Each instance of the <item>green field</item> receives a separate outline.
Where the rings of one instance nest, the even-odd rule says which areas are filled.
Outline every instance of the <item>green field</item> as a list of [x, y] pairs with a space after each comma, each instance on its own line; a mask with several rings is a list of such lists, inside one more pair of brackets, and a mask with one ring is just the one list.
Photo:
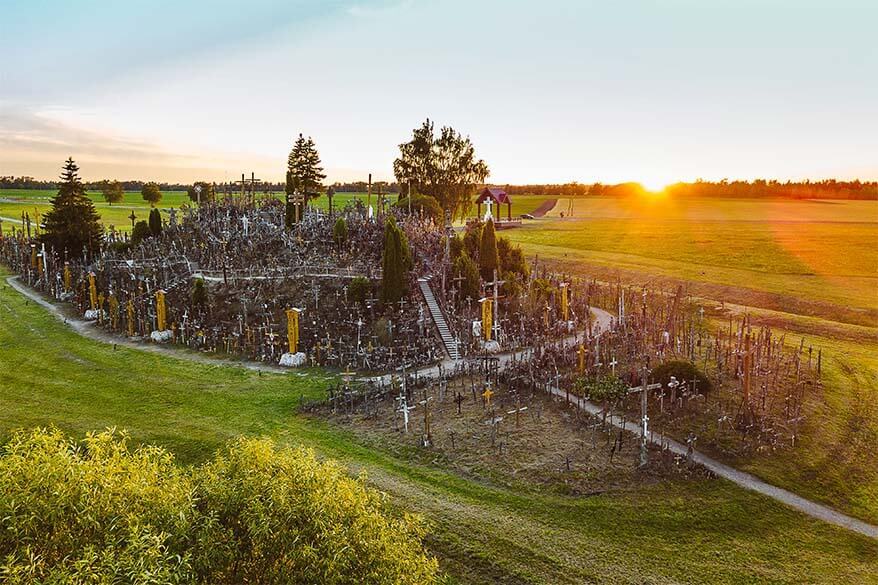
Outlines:
[[365, 444], [343, 429], [296, 412], [300, 397], [320, 396], [325, 375], [263, 374], [228, 365], [205, 365], [135, 350], [113, 347], [81, 338], [3, 283], [0, 289], [0, 433], [5, 438], [15, 428], [53, 424], [75, 435], [110, 426], [129, 429], [135, 440], [165, 445], [187, 463], [201, 462], [216, 448], [235, 435], [267, 435], [282, 441], [312, 445], [323, 455], [341, 459], [356, 469], [365, 469], [372, 483], [389, 494], [398, 508], [421, 512], [431, 525], [428, 543], [453, 581], [514, 583], [651, 582], [721, 583], [878, 582], [878, 544], [795, 513], [774, 502], [719, 480], [678, 480], [584, 497], [557, 496], [536, 487], [499, 485], [483, 477], [463, 477], [412, 453], [391, 452], [386, 444]]
[[[3, 233], [9, 233], [13, 227], [19, 228], [22, 213], [28, 213], [34, 219], [36, 210], [43, 215], [51, 209], [50, 201], [57, 191], [14, 189], [0, 189], [0, 217]], [[111, 205], [106, 203], [100, 191], [89, 191], [88, 195], [94, 202], [103, 223], [108, 230], [111, 224], [119, 231], [130, 231], [131, 227], [130, 213], [134, 212], [138, 220], [147, 220], [150, 205], [142, 199], [140, 192], [125, 192], [124, 201]], [[513, 217], [534, 211], [547, 198], [540, 196], [524, 196], [513, 200], [512, 213]], [[185, 191], [162, 191], [163, 197], [157, 207], [161, 209], [176, 208], [191, 203]], [[342, 208], [352, 201], [359, 200], [365, 204], [367, 200], [367, 193], [346, 193], [336, 193], [333, 198], [333, 207]], [[312, 205], [324, 210], [328, 209], [328, 198], [323, 195], [312, 201]], [[386, 194], [388, 203], [393, 204], [397, 199], [397, 193]], [[282, 199], [283, 193], [275, 192], [271, 196]], [[373, 193], [372, 201], [373, 208], [377, 203], [377, 196]], [[506, 217], [505, 206], [501, 216]], [[471, 214], [475, 214], [475, 206]]]
[[562, 199], [548, 217], [504, 233], [523, 246], [528, 255], [559, 262], [564, 270], [604, 280], [671, 288], [685, 282], [692, 295], [717, 302], [739, 315], [751, 314], [756, 322], [790, 333], [791, 343], [802, 339], [824, 350], [825, 370], [823, 392], [812, 400], [799, 444], [795, 448], [729, 462], [788, 489], [873, 522], [878, 522], [878, 467], [874, 454], [878, 449], [878, 239], [878, 201], [706, 200], [679, 200], [657, 197], [640, 199], [575, 199], [573, 218], [559, 218], [558, 210], [567, 210], [567, 201]]

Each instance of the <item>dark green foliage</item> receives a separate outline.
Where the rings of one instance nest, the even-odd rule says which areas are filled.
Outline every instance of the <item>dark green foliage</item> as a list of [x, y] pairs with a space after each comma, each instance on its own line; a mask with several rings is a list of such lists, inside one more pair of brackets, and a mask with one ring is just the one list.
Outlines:
[[154, 206], [160, 202], [162, 198], [162, 194], [159, 187], [156, 183], [145, 183], [141, 190], [142, 197], [145, 201], [149, 202], [151, 206]]
[[345, 243], [347, 239], [348, 233], [346, 222], [343, 217], [339, 217], [336, 221], [333, 228], [333, 238], [335, 243], [337, 247], [341, 247]]
[[453, 262], [457, 259], [464, 250], [464, 240], [457, 234], [452, 235], [449, 245], [451, 260]]
[[123, 201], [124, 197], [124, 192], [122, 184], [118, 181], [107, 181], [102, 188], [102, 194], [106, 202], [111, 205]]
[[132, 231], [130, 241], [132, 246], [137, 246], [143, 241], [151, 237], [152, 235], [149, 225], [146, 221], [140, 220], [135, 225]]
[[578, 394], [586, 398], [597, 402], [610, 401], [616, 401], [626, 397], [628, 390], [628, 386], [624, 381], [615, 376], [607, 375], [608, 376], [588, 377], [582, 377], [577, 379], [574, 386]]
[[[411, 209], [413, 214], [421, 214], [427, 217], [431, 217], [437, 224], [441, 222], [443, 217], [443, 211], [441, 206], [435, 198], [427, 195], [413, 194], [411, 202]], [[395, 205], [395, 207], [408, 211], [409, 205], [408, 197], [401, 197]]]
[[237, 439], [202, 467], [183, 467], [163, 448], [149, 446], [129, 448], [127, 435], [110, 431], [90, 435], [82, 442], [71, 441], [58, 431], [37, 430], [30, 433], [18, 432], [0, 450], [0, 572], [4, 583], [141, 583], [220, 584], [255, 583], [414, 584], [435, 582], [438, 564], [423, 551], [424, 526], [415, 516], [393, 517], [388, 513], [382, 495], [334, 461], [322, 461], [306, 448], [277, 447], [270, 439]]
[[71, 157], [65, 162], [64, 171], [61, 176], [62, 182], [58, 193], [52, 200], [52, 209], [45, 215], [43, 231], [41, 239], [49, 247], [61, 254], [65, 249], [69, 254], [79, 256], [84, 248], [91, 253], [98, 250], [102, 237], [102, 229], [99, 216], [92, 201], [86, 196], [84, 187], [78, 175], [78, 167]]
[[496, 235], [493, 220], [489, 219], [482, 230], [480, 245], [479, 260], [479, 268], [482, 278], [487, 282], [492, 282], [494, 278], [494, 270], [499, 269], [499, 258]]
[[685, 382], [691, 388], [692, 379], [696, 381], [696, 390], [700, 393], [706, 393], [712, 391], [712, 383], [703, 372], [690, 362], [686, 361], [679, 361], [675, 360], [666, 362], [653, 369], [650, 376], [653, 382], [660, 383], [666, 386], [670, 381], [672, 375], [681, 383]]
[[461, 278], [460, 283], [460, 293], [462, 299], [469, 298], [475, 300], [479, 298], [479, 272], [476, 264], [464, 250], [453, 262], [453, 273], [456, 278]]
[[497, 240], [497, 245], [499, 256], [499, 261], [502, 273], [513, 273], [523, 277], [527, 277], [529, 270], [523, 253], [520, 247], [512, 245], [510, 241], [506, 238], [501, 236]]
[[162, 231], [162, 221], [161, 217], [160, 212], [156, 207], [150, 210], [148, 219], [148, 223], [150, 232], [152, 236], [159, 236]]
[[400, 156], [393, 162], [394, 173], [398, 182], [410, 184], [417, 193], [434, 197], [443, 209], [450, 211], [453, 217], [458, 217], [466, 212], [470, 204], [470, 199], [477, 185], [483, 183], [489, 173], [486, 163], [476, 158], [473, 145], [469, 138], [463, 136], [450, 127], [443, 127], [439, 136], [434, 136], [434, 124], [428, 118], [420, 128], [415, 129], [411, 141], [400, 145]]
[[467, 254], [475, 261], [478, 261], [479, 256], [482, 232], [482, 224], [475, 224], [468, 227], [465, 232], [463, 238], [463, 247]]
[[318, 151], [312, 138], [305, 139], [300, 133], [288, 157], [288, 164], [285, 190], [288, 197], [296, 194], [303, 195], [306, 200], [317, 197], [325, 176]]
[[382, 265], [383, 273], [382, 277], [381, 296], [382, 302], [391, 303], [399, 301], [407, 292], [408, 274], [412, 267], [412, 261], [406, 237], [397, 225], [392, 217], [386, 221]]
[[193, 308], [205, 308], [208, 303], [208, 295], [204, 280], [201, 278], [196, 278], [193, 283], [190, 295]]
[[[193, 202], [199, 202], [199, 198], [201, 202], [211, 202], [215, 200], [216, 195], [214, 186], [212, 183], [201, 181], [197, 181], [192, 186], [187, 189], [188, 198]], [[201, 194], [196, 193], [195, 186], [201, 186]]]
[[288, 230], [292, 228], [297, 222], [296, 207], [297, 207], [296, 203], [288, 201], [285, 205], [285, 226]]
[[350, 301], [364, 305], [367, 299], [370, 298], [373, 293], [373, 287], [370, 280], [362, 276], [358, 276], [353, 278], [348, 287], [348, 298]]

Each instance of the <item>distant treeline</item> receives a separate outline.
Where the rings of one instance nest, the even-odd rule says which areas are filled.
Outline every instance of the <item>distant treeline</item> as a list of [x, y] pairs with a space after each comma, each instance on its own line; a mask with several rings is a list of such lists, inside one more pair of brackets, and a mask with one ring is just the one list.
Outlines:
[[[676, 183], [665, 188], [665, 193], [678, 197], [703, 198], [777, 198], [800, 199], [878, 199], [878, 181], [839, 181], [832, 179], [820, 181], [782, 182], [774, 180], [757, 179], [752, 181], [726, 181], [712, 182], [699, 180], [692, 183]], [[580, 196], [619, 197], [645, 194], [646, 190], [641, 184], [633, 182], [610, 185], [595, 183], [590, 185], [573, 182], [564, 184], [504, 185], [492, 185], [503, 189], [510, 195], [524, 195], [528, 194], [555, 197], [576, 197]]]
[[[798, 182], [757, 179], [752, 181], [723, 181], [713, 182], [700, 180], [690, 183], [676, 183], [666, 187], [665, 192], [671, 196], [701, 198], [765, 198], [878, 200], [878, 181], [839, 181], [832, 179], [817, 181], [806, 180]], [[563, 184], [491, 185], [503, 189], [510, 195], [539, 195], [551, 197], [579, 197], [583, 196], [614, 197], [637, 195], [647, 192], [640, 184], [634, 182], [609, 185], [599, 183], [589, 184], [572, 182]], [[34, 189], [57, 190], [59, 182], [38, 180], [31, 177], [0, 176], [0, 189]], [[367, 192], [368, 184], [364, 181], [350, 182], [337, 182], [331, 185], [336, 193]], [[395, 193], [405, 192], [406, 186], [395, 182], [372, 182], [372, 192]], [[283, 192], [285, 183], [259, 183], [256, 192]], [[240, 191], [242, 185], [233, 183], [216, 183], [216, 191], [220, 193], [234, 193]], [[191, 185], [179, 183], [158, 183], [161, 191], [187, 191]], [[141, 180], [119, 181], [125, 191], [140, 191], [146, 182]], [[85, 182], [87, 190], [102, 190], [108, 180]]]

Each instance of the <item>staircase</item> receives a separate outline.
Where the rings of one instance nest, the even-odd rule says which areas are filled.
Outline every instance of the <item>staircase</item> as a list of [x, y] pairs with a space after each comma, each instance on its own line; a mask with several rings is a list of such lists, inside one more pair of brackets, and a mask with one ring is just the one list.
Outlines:
[[450, 331], [441, 309], [438, 304], [433, 293], [427, 278], [418, 278], [418, 284], [422, 293], [447, 352], [449, 357], [454, 360], [458, 360], [460, 356], [458, 350], [457, 343]]

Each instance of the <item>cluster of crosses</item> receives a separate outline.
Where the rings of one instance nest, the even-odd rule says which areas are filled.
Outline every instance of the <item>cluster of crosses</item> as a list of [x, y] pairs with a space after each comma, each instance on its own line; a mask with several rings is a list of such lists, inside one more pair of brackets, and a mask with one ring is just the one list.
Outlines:
[[[754, 329], [747, 318], [715, 330], [701, 307], [679, 289], [672, 291], [640, 289], [559, 274], [546, 265], [535, 264], [514, 282], [495, 276], [481, 284], [480, 299], [462, 296], [460, 277], [452, 272], [449, 252], [450, 220], [439, 226], [431, 218], [384, 206], [377, 215], [360, 202], [330, 213], [308, 206], [289, 228], [282, 202], [254, 197], [210, 202], [167, 211], [162, 233], [133, 246], [126, 237], [110, 229], [97, 254], [66, 250], [48, 250], [39, 240], [39, 220], [0, 240], [0, 257], [32, 287], [73, 304], [83, 316], [116, 333], [278, 364], [286, 354], [303, 354], [304, 363], [353, 371], [394, 372], [396, 377], [359, 388], [347, 382], [329, 398], [337, 409], [345, 397], [349, 406], [392, 400], [404, 430], [415, 408], [424, 411], [425, 444], [430, 444], [429, 417], [431, 396], [411, 393], [432, 376], [417, 374], [425, 367], [439, 368], [438, 387], [461, 375], [473, 376], [474, 363], [486, 377], [472, 395], [488, 407], [501, 375], [522, 391], [545, 391], [578, 406], [596, 381], [607, 378], [623, 382], [629, 390], [606, 405], [639, 421], [642, 455], [655, 422], [678, 432], [679, 420], [715, 434], [727, 432], [754, 437], [753, 445], [795, 443], [808, 391], [819, 385], [822, 355], [803, 343], [796, 348], [767, 328]], [[380, 294], [385, 221], [391, 214], [407, 238], [412, 258], [407, 294], [397, 302], [382, 302]], [[650, 372], [665, 362], [681, 360], [696, 365], [720, 391], [708, 392], [697, 379], [653, 380]], [[599, 308], [612, 316], [610, 327], [596, 325], [594, 315]], [[338, 239], [333, 227], [343, 219], [346, 237]]]

